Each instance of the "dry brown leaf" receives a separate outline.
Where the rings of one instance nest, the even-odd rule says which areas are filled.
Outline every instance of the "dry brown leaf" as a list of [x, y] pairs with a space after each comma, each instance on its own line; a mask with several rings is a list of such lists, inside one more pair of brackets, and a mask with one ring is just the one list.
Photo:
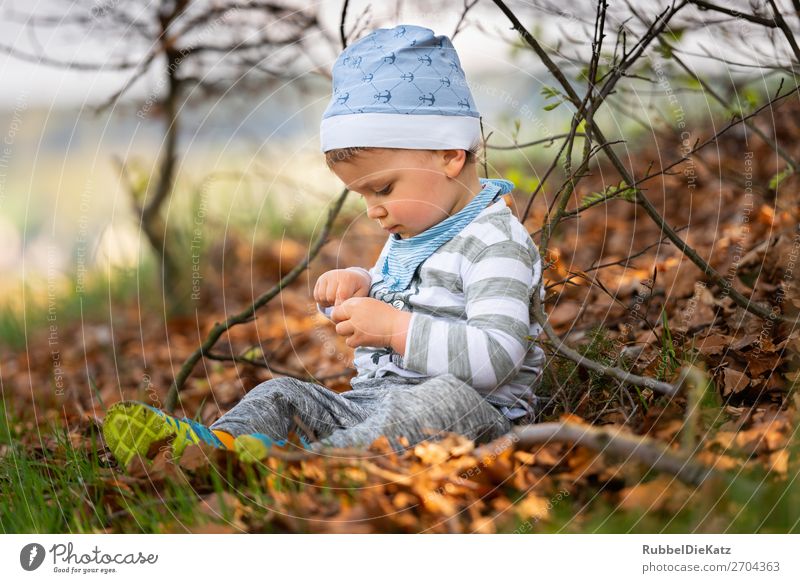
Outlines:
[[447, 460], [450, 456], [449, 452], [438, 442], [426, 441], [419, 444], [414, 447], [414, 454], [425, 464], [435, 465], [436, 464], [440, 464]]
[[747, 388], [750, 383], [750, 379], [746, 374], [731, 368], [725, 368], [723, 373], [724, 377], [724, 385], [722, 393], [725, 396], [739, 393]]
[[537, 465], [552, 466], [556, 466], [563, 460], [562, 456], [555, 454], [553, 450], [556, 446], [544, 446], [535, 452]]
[[201, 445], [193, 444], [186, 447], [179, 461], [180, 467], [190, 471], [194, 471], [202, 467], [207, 467], [209, 464], [209, 446], [202, 447]]
[[565, 325], [572, 324], [579, 313], [581, 307], [578, 303], [571, 301], [561, 301], [548, 315], [548, 320], [555, 329]]
[[781, 363], [782, 359], [781, 354], [775, 353], [757, 352], [759, 353], [749, 353], [744, 356], [748, 362], [747, 371], [752, 377], [757, 377], [768, 371], [773, 371]]
[[626, 510], [652, 511], [664, 509], [670, 510], [680, 507], [686, 498], [687, 488], [678, 481], [670, 477], [658, 476], [654, 480], [644, 483], [637, 484], [631, 487], [623, 489], [620, 493], [619, 508]]
[[784, 431], [786, 425], [781, 420], [776, 420], [765, 425], [758, 425], [748, 430], [739, 432], [736, 437], [736, 443], [741, 449], [747, 453], [765, 453], [777, 450], [785, 445], [786, 439]]
[[549, 514], [548, 503], [548, 499], [536, 494], [529, 494], [524, 500], [515, 506], [515, 510], [521, 519], [530, 519], [543, 520], [547, 518]]
[[471, 532], [479, 534], [493, 534], [497, 531], [492, 517], [480, 517], [472, 522], [470, 526]]
[[514, 459], [519, 460], [522, 464], [527, 465], [534, 465], [536, 458], [535, 454], [529, 452], [523, 451], [516, 451], [513, 455]]
[[714, 453], [707, 451], [701, 451], [696, 454], [696, 459], [702, 463], [717, 470], [725, 471], [737, 469], [741, 468], [742, 464], [740, 461], [735, 458], [726, 455]]
[[695, 346], [701, 353], [708, 356], [713, 355], [720, 355], [727, 351], [733, 339], [730, 336], [718, 334], [711, 334], [705, 337], [697, 339]]
[[684, 424], [683, 420], [677, 419], [672, 419], [652, 431], [652, 435], [656, 438], [670, 442], [675, 437], [682, 428]]
[[560, 421], [564, 423], [569, 423], [582, 425], [587, 426], [589, 425], [586, 420], [579, 416], [571, 413], [563, 414], [559, 417]]
[[436, 490], [420, 496], [422, 503], [426, 510], [438, 514], [448, 516], [454, 515], [457, 511], [455, 504], [448, 497], [443, 495]]
[[202, 498], [198, 505], [198, 512], [214, 521], [220, 521], [224, 524], [238, 530], [244, 530], [246, 525], [241, 520], [244, 514], [244, 510], [242, 504], [236, 496], [226, 491], [209, 495]]

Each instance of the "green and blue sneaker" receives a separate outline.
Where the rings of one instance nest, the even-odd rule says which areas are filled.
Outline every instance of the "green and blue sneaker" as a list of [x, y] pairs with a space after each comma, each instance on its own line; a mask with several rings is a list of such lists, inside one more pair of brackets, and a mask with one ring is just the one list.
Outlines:
[[173, 459], [177, 460], [189, 444], [203, 443], [224, 449], [225, 445], [209, 428], [195, 421], [186, 418], [178, 419], [144, 403], [133, 401], [125, 401], [116, 404], [109, 408], [103, 424], [103, 434], [107, 445], [120, 464], [125, 467], [136, 454], [146, 457], [153, 443], [173, 437], [171, 444]]

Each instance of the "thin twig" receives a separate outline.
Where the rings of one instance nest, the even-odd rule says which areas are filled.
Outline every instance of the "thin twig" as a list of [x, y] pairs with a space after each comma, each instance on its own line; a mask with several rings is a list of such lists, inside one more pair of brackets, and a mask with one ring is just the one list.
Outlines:
[[[486, 145], [487, 149], [502, 150], [516, 150], [542, 144], [553, 144], [557, 139], [568, 138], [570, 134], [558, 134], [556, 135], [552, 135], [546, 138], [520, 144], [515, 144], [503, 146], [495, 145]], [[586, 137], [586, 134], [581, 132], [576, 132], [574, 137]]]
[[345, 24], [346, 18], [349, 2], [349, 0], [344, 0], [340, 20], [339, 33], [340, 31], [340, 39], [342, 46], [343, 51], [347, 46], [347, 36], [345, 32]]
[[[695, 250], [679, 237], [639, 188], [634, 188], [636, 201], [684, 255], [688, 257], [713, 282], [740, 307], [766, 320], [775, 321], [795, 322], [792, 318], [776, 313], [764, 306], [754, 302], [733, 288], [732, 284], [706, 262]], [[493, 0], [511, 21], [513, 26], [540, 57], [551, 73], [561, 84], [569, 99], [580, 109], [580, 99], [572, 86], [558, 67], [549, 57], [536, 40], [519, 21], [514, 13], [509, 10], [501, 0]], [[612, 164], [630, 187], [640, 184], [644, 180], [635, 180], [612, 148], [606, 145], [608, 141], [599, 127], [593, 120], [587, 122], [588, 133], [593, 134], [599, 143], [604, 144], [603, 149]], [[781, 96], [780, 87], [775, 97], [748, 117], [752, 117], [763, 109], [795, 92], [796, 88]], [[743, 121], [745, 115], [730, 124], [711, 139], [715, 140], [727, 129]], [[663, 18], [658, 26], [663, 30], [670, 18]], [[677, 8], [670, 11], [669, 17], [675, 16]], [[601, 94], [609, 88], [610, 79]], [[649, 38], [655, 37], [648, 30]]]
[[274, 365], [267, 362], [266, 357], [261, 361], [248, 358], [243, 356], [229, 355], [209, 352], [205, 354], [205, 358], [212, 360], [223, 361], [229, 361], [254, 366], [259, 368], [263, 368], [273, 373], [307, 382], [318, 383], [321, 381], [338, 378], [352, 374], [355, 369], [347, 369], [335, 374], [320, 376], [304, 376], [300, 373], [279, 368]]
[[471, 2], [468, 0], [463, 0], [463, 9], [459, 19], [455, 27], [454, 31], [450, 37], [451, 40], [455, 38], [460, 32], [468, 12], [477, 4], [478, 0], [472, 0]]
[[326, 242], [334, 221], [340, 211], [349, 192], [348, 188], [344, 189], [329, 211], [327, 220], [318, 238], [309, 250], [308, 254], [304, 260], [294, 268], [274, 286], [255, 300], [248, 308], [229, 318], [223, 323], [216, 322], [202, 343], [184, 362], [170, 387], [165, 403], [165, 411], [172, 413], [177, 403], [179, 392], [197, 363], [205, 354], [209, 352], [222, 335], [234, 326], [251, 321], [255, 316], [255, 312], [270, 301], [305, 270], [309, 264], [317, 255]]
[[613, 378], [621, 382], [643, 387], [668, 396], [676, 396], [680, 387], [648, 377], [633, 374], [618, 368], [599, 363], [583, 355], [566, 345], [549, 323], [543, 309], [538, 289], [532, 294], [533, 306], [532, 315], [552, 342], [557, 353], [584, 368], [608, 377]]
[[710, 10], [726, 14], [734, 17], [743, 19], [766, 27], [773, 28], [777, 27], [776, 22], [771, 19], [767, 19], [759, 16], [746, 13], [734, 9], [722, 7], [703, 0], [689, 0], [690, 3], [702, 10]]

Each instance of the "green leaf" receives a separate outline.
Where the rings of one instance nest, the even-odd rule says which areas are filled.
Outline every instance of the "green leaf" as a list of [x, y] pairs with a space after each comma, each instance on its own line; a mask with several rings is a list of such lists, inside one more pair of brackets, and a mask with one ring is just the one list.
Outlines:
[[564, 101], [560, 101], [555, 103], [549, 104], [544, 106], [544, 110], [547, 111], [551, 111], [558, 107]]
[[588, 194], [582, 199], [581, 206], [585, 206], [603, 200], [606, 196], [605, 192], [594, 192]]
[[263, 349], [259, 346], [252, 346], [240, 356], [244, 358], [255, 361], [259, 361], [264, 359], [264, 354]]
[[772, 177], [769, 183], [769, 189], [776, 191], [781, 182], [793, 174], [793, 169], [790, 167], [788, 167], [783, 170]]
[[669, 30], [666, 33], [672, 42], [677, 43], [682, 39], [685, 29], [681, 28], [673, 28]]
[[560, 96], [560, 93], [556, 89], [550, 86], [543, 86], [539, 92], [547, 99]]
[[585, 196], [582, 201], [581, 206], [599, 202], [605, 200], [610, 200], [618, 198], [631, 202], [635, 202], [635, 193], [634, 189], [627, 187], [625, 181], [621, 181], [616, 185], [610, 185], [600, 192], [591, 193]]
[[681, 76], [680, 78], [684, 83], [686, 88], [694, 90], [698, 90], [702, 89], [702, 85], [698, 79], [692, 76]]
[[631, 203], [636, 203], [636, 189], [628, 187], [617, 196], [621, 199]]
[[742, 95], [744, 99], [748, 105], [748, 111], [754, 111], [758, 104], [760, 96], [757, 90], [751, 87], [742, 91]]

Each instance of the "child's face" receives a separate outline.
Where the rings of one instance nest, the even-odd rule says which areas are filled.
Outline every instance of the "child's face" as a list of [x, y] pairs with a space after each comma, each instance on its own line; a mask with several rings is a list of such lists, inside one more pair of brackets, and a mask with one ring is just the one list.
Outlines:
[[349, 189], [362, 195], [366, 199], [368, 217], [378, 221], [382, 228], [405, 239], [421, 233], [462, 209], [474, 195], [466, 185], [459, 182], [458, 177], [466, 158], [463, 150], [440, 150], [436, 151], [392, 149], [376, 149], [363, 150], [353, 158], [333, 165], [333, 171]]

